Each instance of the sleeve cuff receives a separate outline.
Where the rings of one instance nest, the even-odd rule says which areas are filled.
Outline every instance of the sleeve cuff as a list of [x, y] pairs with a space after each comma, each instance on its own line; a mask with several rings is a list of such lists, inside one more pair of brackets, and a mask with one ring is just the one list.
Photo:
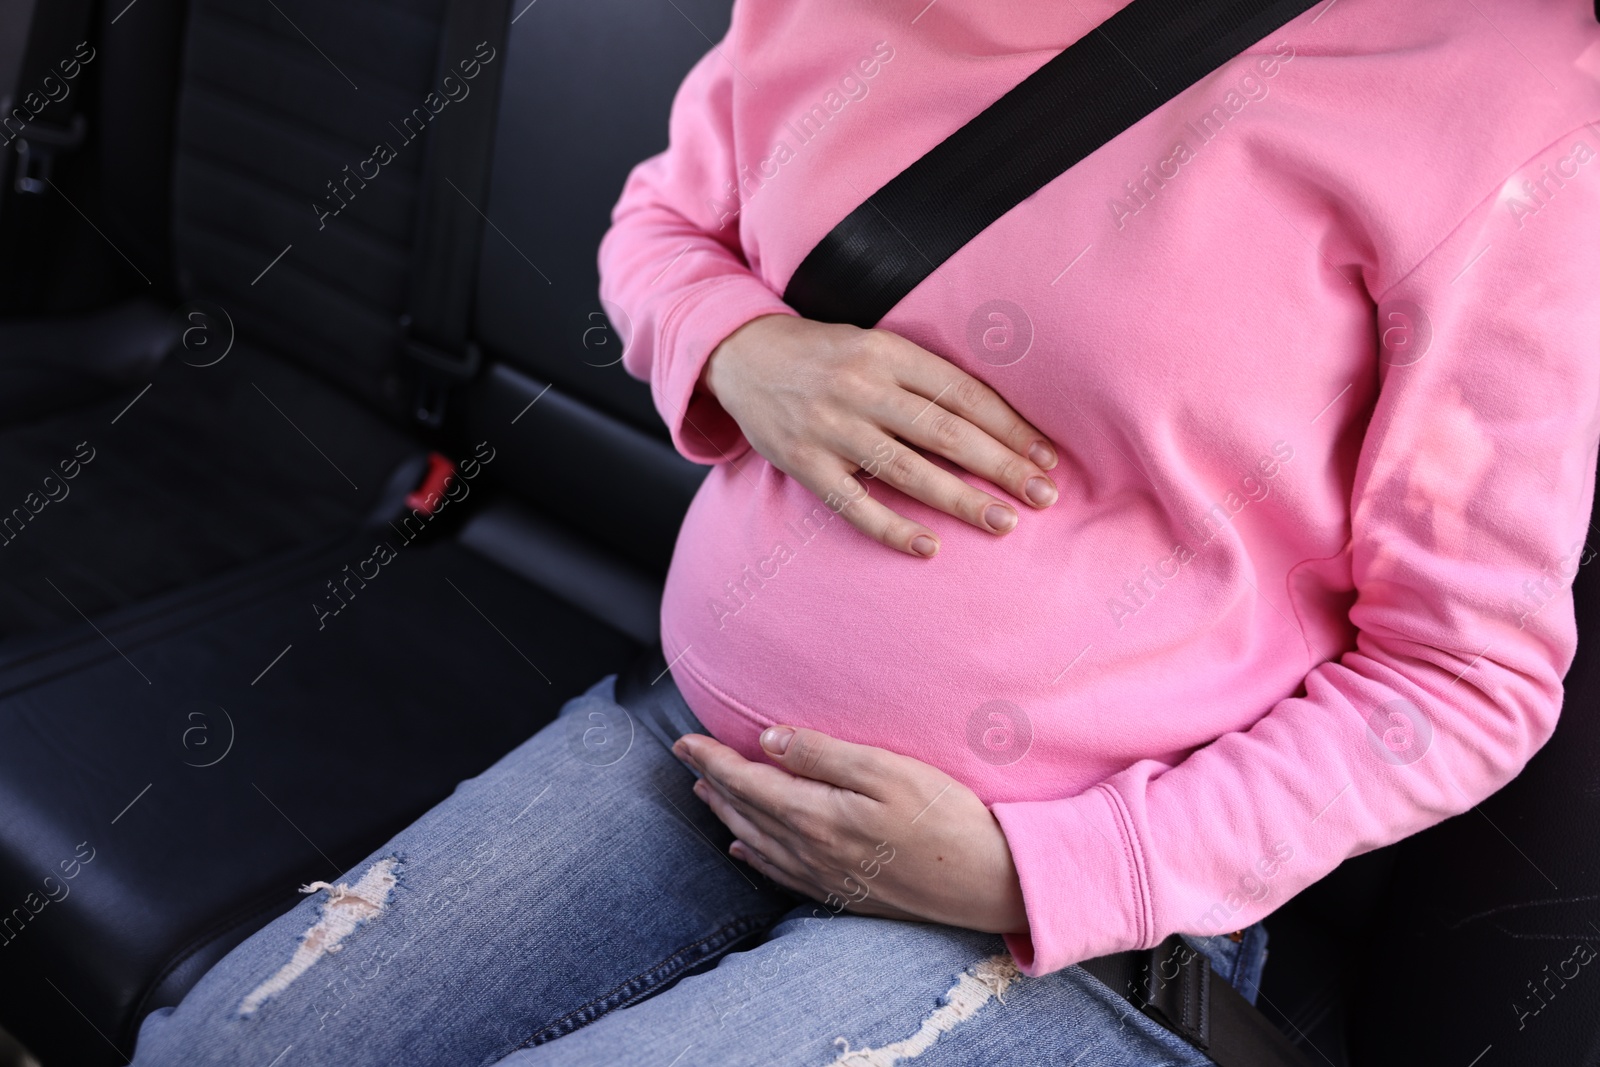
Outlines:
[[1129, 949], [1150, 947], [1152, 925], [1145, 865], [1132, 833], [1132, 824], [1117, 792], [1100, 784], [1073, 798], [994, 804], [991, 809], [1005, 833], [1018, 874], [1028, 917], [1028, 930], [1003, 936], [1022, 973], [1038, 977], [1089, 959]]
[[754, 275], [723, 275], [688, 288], [663, 319], [659, 351], [673, 357], [656, 363], [665, 369], [652, 382], [657, 408], [664, 416], [675, 448], [696, 463], [715, 464], [736, 459], [751, 447], [736, 422], [710, 393], [696, 386], [711, 352], [729, 335], [758, 316], [775, 313], [798, 314]]

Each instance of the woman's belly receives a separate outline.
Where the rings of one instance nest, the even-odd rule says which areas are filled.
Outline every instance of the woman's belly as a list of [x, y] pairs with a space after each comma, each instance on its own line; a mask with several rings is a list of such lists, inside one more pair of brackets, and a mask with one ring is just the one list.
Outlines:
[[[941, 552], [927, 561], [887, 549], [857, 531], [803, 487], [753, 453], [712, 470], [686, 516], [666, 586], [662, 618], [663, 648], [684, 698], [711, 734], [751, 758], [760, 758], [757, 736], [768, 724], [785, 723], [906, 754], [940, 767], [991, 803], [1072, 795], [1145, 757], [1172, 763], [1222, 733], [1246, 727], [1299, 687], [1312, 663], [1295, 612], [1337, 610], [1336, 595], [1290, 605], [1284, 577], [1302, 555], [1282, 535], [1288, 523], [1272, 493], [1199, 523], [1168, 513], [1149, 486], [1094, 487], [1065, 461], [1054, 473], [1062, 497], [1044, 512], [1017, 501], [1020, 523], [1000, 538], [918, 503], [878, 481], [865, 481], [872, 496], [938, 532]], [[1198, 518], [1209, 504], [1198, 498], [1172, 510]], [[1010, 500], [983, 479], [957, 471], [966, 480]], [[1264, 603], [1257, 588], [1278, 591], [1279, 604]]]

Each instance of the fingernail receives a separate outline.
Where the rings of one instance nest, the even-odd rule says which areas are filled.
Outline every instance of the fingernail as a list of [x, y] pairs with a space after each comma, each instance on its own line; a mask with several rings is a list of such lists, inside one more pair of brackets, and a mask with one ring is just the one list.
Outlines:
[[1055, 502], [1058, 496], [1057, 490], [1049, 480], [1041, 477], [1036, 476], [1028, 479], [1025, 485], [1025, 494], [1032, 503], [1041, 506], [1046, 506]]
[[688, 742], [681, 738], [672, 745], [672, 751], [675, 756], [681, 760], [687, 760], [692, 759], [692, 754]]
[[767, 729], [760, 735], [760, 743], [766, 750], [776, 755], [784, 755], [796, 730], [786, 726], [775, 726]]
[[984, 509], [983, 517], [986, 524], [993, 530], [997, 532], [1007, 532], [1017, 523], [1017, 515], [1010, 509], [994, 503]]
[[1042, 442], [1036, 441], [1030, 447], [1028, 453], [1031, 460], [1042, 469], [1049, 470], [1056, 464], [1056, 458], [1053, 452]]
[[914, 552], [925, 557], [931, 557], [936, 553], [938, 546], [934, 538], [924, 534], [916, 536], [911, 543], [911, 547]]
[[696, 779], [691, 789], [697, 797], [704, 800], [706, 787], [703, 779]]

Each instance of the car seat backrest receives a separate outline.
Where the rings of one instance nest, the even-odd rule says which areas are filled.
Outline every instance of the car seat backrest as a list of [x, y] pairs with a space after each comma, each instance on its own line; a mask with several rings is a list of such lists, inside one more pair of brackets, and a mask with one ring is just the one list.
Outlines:
[[210, 297], [227, 310], [242, 334], [303, 362], [388, 411], [406, 408], [397, 369], [398, 318], [404, 309], [420, 177], [437, 100], [454, 107], [437, 82], [444, 0], [274, 0], [192, 0], [180, 92], [174, 183], [174, 240], [180, 290], [187, 296]]
[[480, 264], [476, 336], [515, 368], [646, 429], [661, 427], [645, 384], [629, 377], [618, 362], [621, 346], [597, 298], [596, 250], [631, 167], [666, 148], [670, 104], [686, 72], [728, 29], [732, 0], [696, 0], [643, 4], [628, 0], [532, 5], [520, 0], [512, 5], [521, 14], [511, 26], [487, 212], [496, 227], [485, 233]]
[[665, 148], [671, 100], [687, 71], [727, 29], [732, 0], [676, 0], [676, 4], [640, 5], [621, 0], [532, 5], [516, 0], [508, 38], [486, 214], [491, 223], [483, 234], [473, 332], [495, 364], [463, 399], [461, 414], [473, 440], [490, 439], [509, 456], [495, 471], [525, 498], [555, 511], [563, 525], [650, 573], [664, 573], [685, 508], [706, 472], [674, 453], [645, 383], [630, 377], [620, 364], [622, 345], [597, 297], [596, 250], [630, 169]]
[[[491, 105], [490, 78], [501, 79], [488, 187], [466, 220], [484, 219], [472, 328], [489, 368], [446, 412], [446, 430], [511, 449], [497, 476], [533, 503], [560, 501], [569, 526], [651, 571], [664, 570], [681, 516], [704, 472], [673, 454], [647, 386], [621, 369], [621, 342], [600, 308], [595, 254], [629, 170], [667, 145], [667, 119], [678, 82], [728, 26], [732, 0], [692, 0], [640, 8], [624, 0], [512, 5], [509, 29], [499, 51], [449, 56], [439, 42], [454, 0], [354, 0], [334, 6], [312, 0], [193, 0], [184, 50], [173, 180], [174, 251], [181, 294], [219, 303], [245, 337], [307, 366], [398, 419], [410, 419], [416, 393], [402, 356], [402, 317], [408, 303], [431, 132], [469, 107]], [[546, 386], [554, 387], [528, 419], [516, 416]], [[444, 74], [478, 59], [478, 80]]]
[[[352, 0], [335, 6], [308, 0], [195, 0], [189, 16], [180, 97], [174, 183], [174, 244], [181, 292], [213, 300], [235, 318], [241, 334], [302, 363], [396, 417], [409, 417], [415, 394], [399, 353], [432, 123], [452, 121], [448, 109], [483, 105], [492, 97], [458, 75], [447, 86], [443, 75], [480, 56], [440, 53], [448, 0]], [[472, 208], [485, 220], [472, 328], [490, 366], [447, 415], [446, 426], [512, 449], [501, 476], [530, 501], [562, 501], [571, 525], [652, 571], [664, 569], [681, 515], [704, 472], [673, 454], [646, 387], [620, 366], [621, 345], [597, 299], [596, 249], [631, 167], [666, 147], [669, 106], [683, 75], [727, 29], [731, 0], [698, 0], [641, 8], [618, 0], [536, 5], [515, 2], [504, 46], [479, 72], [479, 88], [501, 78], [489, 193]], [[513, 418], [549, 385], [536, 417]]]
[[[472, 82], [458, 77], [447, 92], [441, 69], [475, 57], [439, 56], [446, 0], [278, 0], [277, 5], [234, 0], [194, 0], [189, 16], [180, 95], [174, 183], [174, 238], [180, 291], [218, 301], [243, 331], [394, 412], [408, 407], [396, 359], [429, 125], [451, 107], [471, 106]], [[661, 429], [645, 386], [625, 375], [597, 296], [596, 248], [630, 168], [666, 146], [667, 115], [676, 85], [729, 23], [730, 0], [704, 0], [640, 8], [623, 0], [595, 0], [582, 4], [515, 5], [508, 46], [479, 76], [503, 78], [489, 203], [477, 205], [490, 220], [481, 257], [476, 330], [491, 355], [654, 433]]]

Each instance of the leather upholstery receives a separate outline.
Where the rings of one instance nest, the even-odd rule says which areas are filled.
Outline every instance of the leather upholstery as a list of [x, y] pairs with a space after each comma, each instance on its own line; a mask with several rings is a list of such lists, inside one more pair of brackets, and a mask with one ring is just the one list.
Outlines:
[[[645, 430], [665, 434], [645, 384], [626, 375], [619, 363], [621, 339], [609, 328], [599, 301], [596, 251], [625, 178], [635, 164], [667, 147], [667, 120], [674, 93], [690, 67], [727, 31], [731, 0], [676, 0], [669, 4], [641, 4], [633, 0], [588, 0], [580, 4], [534, 4], [512, 24], [488, 211], [501, 231], [486, 234], [480, 266], [477, 334], [488, 350], [525, 374]], [[630, 327], [613, 323], [625, 338]]]
[[[386, 410], [401, 411], [402, 391], [393, 371], [426, 138], [404, 139], [404, 121], [433, 89], [443, 0], [399, 0], [365, 5], [295, 1], [274, 6], [235, 0], [191, 0], [178, 117], [173, 202], [179, 285], [184, 295], [211, 297], [232, 311], [247, 336], [312, 368]], [[368, 182], [359, 173], [381, 138], [396, 155]], [[290, 245], [295, 247], [269, 270], [264, 269]], [[306, 43], [320, 40], [324, 56]]]
[[508, 459], [489, 472], [528, 502], [560, 502], [558, 520], [581, 536], [655, 575], [665, 574], [681, 518], [707, 470], [680, 457], [663, 437], [649, 434], [547, 382], [538, 382], [506, 364], [495, 365], [463, 398], [463, 418], [474, 440], [492, 436]]
[[[8, 814], [0, 833], [0, 908], [19, 921], [6, 930], [0, 994], [5, 1026], [50, 1063], [122, 1063], [76, 1010], [126, 1053], [143, 1012], [174, 1001], [227, 947], [294, 903], [299, 883], [336, 878], [397, 830], [551, 719], [561, 703], [626, 662], [637, 646], [629, 638], [450, 542], [404, 544], [391, 532], [370, 530], [97, 619], [99, 632], [85, 624], [12, 645], [0, 668], [0, 776]], [[321, 630], [311, 604], [327, 600], [326, 582], [364, 558], [384, 535], [399, 551]], [[89, 854], [68, 882], [60, 865]]]
[[[405, 115], [430, 87], [441, 0], [382, 0], [355, 8], [292, 0], [277, 5], [334, 60], [325, 63], [274, 9], [232, 0], [194, 0], [189, 15], [179, 98], [172, 207], [178, 279], [186, 299], [203, 298], [231, 313], [240, 345], [220, 366], [197, 372], [181, 347], [152, 367], [179, 316], [147, 306], [0, 327], [19, 341], [1, 368], [22, 423], [1, 432], [0, 484], [24, 487], [91, 428], [103, 456], [27, 533], [39, 547], [7, 610], [16, 623], [0, 641], [0, 879], [0, 1022], [48, 1064], [122, 1063], [144, 1012], [175, 1001], [226, 950], [294, 902], [298, 883], [331, 878], [548, 721], [562, 702], [626, 663], [653, 626], [660, 579], [683, 510], [704, 472], [673, 454], [643, 388], [614, 365], [601, 385], [585, 367], [521, 418], [531, 380], [502, 368], [458, 406], [459, 422], [442, 442], [459, 456], [486, 439], [497, 452], [467, 501], [446, 512], [319, 630], [318, 604], [393, 528], [362, 525], [374, 508], [391, 513], [426, 444], [394, 417], [403, 400], [392, 373], [422, 142], [384, 169], [324, 231], [311, 207], [326, 181], [369, 152], [372, 132]], [[569, 294], [594, 291], [593, 247], [629, 166], [660, 147], [671, 90], [706, 45], [682, 15], [668, 33], [611, 5], [611, 26], [630, 27], [636, 84], [616, 86], [608, 106], [638, 116], [634, 139], [616, 135], [601, 158], [572, 155], [569, 214], [588, 236], [547, 259]], [[502, 341], [506, 356], [559, 360], [551, 325], [535, 317]], [[528, 279], [487, 254], [484, 303], [526, 301]], [[505, 97], [535, 147], [544, 108], [526, 87]], [[509, 53], [538, 40], [533, 13], [517, 25]], [[590, 400], [629, 387], [635, 398], [603, 413]], [[92, 626], [42, 580], [47, 576], [82, 601]], [[712, 30], [718, 18], [701, 3], [690, 13]], [[529, 159], [503, 164], [502, 183]]]
[[[0, 428], [0, 500], [5, 500], [0, 552], [0, 638], [80, 622], [83, 618], [203, 579], [293, 546], [323, 540], [348, 530], [369, 511], [391, 469], [421, 448], [370, 411], [293, 365], [241, 342], [213, 365], [210, 345], [196, 352], [180, 347], [156, 372], [92, 403]], [[62, 354], [61, 341], [38, 348], [38, 354]]]
[[132, 300], [82, 315], [0, 320], [0, 428], [112, 396], [134, 383], [148, 380], [178, 338], [181, 319], [150, 300]]

